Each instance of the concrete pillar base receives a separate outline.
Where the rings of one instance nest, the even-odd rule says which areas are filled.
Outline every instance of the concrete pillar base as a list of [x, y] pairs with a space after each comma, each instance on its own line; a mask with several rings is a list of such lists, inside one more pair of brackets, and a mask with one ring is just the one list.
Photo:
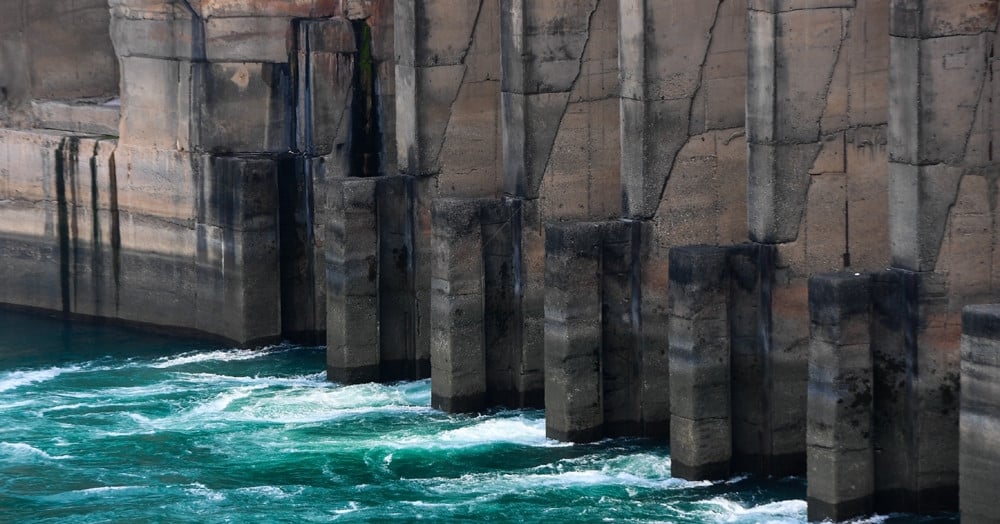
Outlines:
[[1000, 485], [1000, 305], [968, 306], [963, 312], [963, 330], [961, 350], [961, 359], [960, 472], [960, 509], [962, 522], [971, 523], [998, 522], [997, 490]]
[[810, 521], [834, 520], [839, 521], [870, 514], [873, 510], [874, 476], [874, 460], [872, 442], [872, 361], [869, 332], [870, 320], [870, 276], [852, 273], [835, 273], [813, 276], [809, 282], [810, 340], [809, 378], [807, 421], [808, 499], [808, 517]]
[[670, 253], [670, 340], [669, 351], [671, 424], [670, 441], [673, 476], [690, 480], [713, 480], [727, 478], [730, 473], [732, 453], [732, 430], [729, 319], [728, 311], [729, 277], [727, 266], [727, 250], [721, 247], [692, 246], [672, 249]]

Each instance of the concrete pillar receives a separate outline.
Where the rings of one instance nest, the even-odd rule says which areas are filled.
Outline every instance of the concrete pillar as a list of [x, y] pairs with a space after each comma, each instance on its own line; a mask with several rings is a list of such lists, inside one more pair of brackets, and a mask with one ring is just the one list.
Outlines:
[[483, 201], [481, 209], [484, 307], [484, 344], [487, 367], [487, 387], [488, 403], [493, 406], [521, 407], [542, 405], [540, 388], [528, 388], [528, 378], [531, 372], [522, 347], [524, 336], [523, 312], [521, 301], [521, 279], [518, 254], [515, 244], [520, 247], [521, 201], [514, 199]]
[[602, 233], [600, 224], [594, 223], [548, 225], [546, 233], [545, 294], [545, 386], [546, 430], [547, 437], [563, 441], [580, 442], [594, 441], [602, 437], [604, 416], [601, 374], [602, 328], [601, 295], [601, 261]]
[[[725, 136], [730, 139], [743, 126], [745, 109], [746, 2], [730, 0], [708, 2], [693, 0], [666, 2], [655, 0], [620, 0], [619, 5], [619, 52], [622, 84], [621, 103], [621, 174], [624, 215], [631, 218], [652, 218], [661, 204], [667, 184], [682, 149], [703, 141], [717, 131], [726, 130]], [[660, 27], [670, 27], [671, 31], [656, 31]]]
[[[922, 512], [954, 509], [959, 479], [959, 430], [960, 310], [965, 304], [995, 301], [996, 266], [992, 261], [996, 218], [986, 196], [996, 182], [981, 176], [994, 163], [997, 130], [993, 124], [993, 54], [997, 17], [996, 3], [936, 0], [902, 1], [891, 2], [888, 148], [889, 152], [889, 222], [891, 270], [881, 277], [886, 292], [875, 300], [880, 318], [876, 352], [876, 382], [904, 395], [897, 405], [906, 415], [876, 434], [878, 439], [894, 439], [906, 467], [877, 463], [877, 509]], [[890, 382], [891, 376], [901, 376], [903, 389]], [[893, 403], [876, 396], [876, 413], [881, 412], [879, 402]], [[903, 363], [905, 374], [892, 366]], [[879, 377], [880, 367], [886, 370], [886, 377]]]
[[643, 416], [642, 380], [649, 375], [643, 374], [643, 360], [638, 339], [640, 332], [639, 305], [641, 301], [640, 275], [638, 269], [641, 238], [641, 224], [629, 221], [617, 221], [604, 224], [603, 228], [601, 262], [602, 349], [601, 360], [602, 365], [603, 429], [605, 436], [612, 437], [641, 435]]
[[[217, 293], [207, 293], [195, 304], [200, 322], [220, 322], [223, 334], [234, 340], [242, 340], [248, 345], [275, 342], [280, 331], [280, 296], [278, 238], [278, 165], [273, 159], [254, 157], [231, 157], [205, 156], [211, 199], [199, 228], [212, 240], [198, 256], [198, 289], [221, 291]], [[212, 327], [198, 326], [208, 332]]]
[[388, 176], [379, 178], [376, 190], [376, 210], [378, 229], [378, 309], [381, 364], [381, 379], [385, 381], [412, 380], [427, 376], [430, 370], [429, 355], [418, 355], [417, 344], [418, 303], [415, 287], [414, 225], [413, 221], [414, 183], [412, 178], [404, 176]]
[[[889, 101], [890, 106], [889, 137], [890, 168], [889, 172], [890, 248], [893, 267], [921, 272], [935, 270], [948, 226], [948, 217], [957, 196], [960, 181], [974, 166], [991, 164], [990, 127], [990, 98], [983, 93], [990, 92], [991, 60], [997, 15], [995, 2], [933, 0], [895, 1], [891, 5]], [[949, 97], [938, 96], [947, 90]]]
[[973, 524], [995, 522], [1000, 518], [996, 502], [997, 488], [1000, 484], [1000, 306], [996, 305], [969, 306], [963, 310], [963, 329], [961, 352], [960, 477], [960, 506], [962, 522]]
[[669, 435], [670, 411], [668, 336], [669, 330], [668, 297], [668, 270], [664, 266], [666, 261], [662, 255], [662, 246], [658, 246], [653, 224], [639, 221], [632, 223], [634, 237], [632, 241], [633, 256], [638, 256], [633, 261], [633, 284], [639, 287], [632, 294], [632, 301], [638, 300], [639, 314], [632, 317], [640, 369], [639, 374], [641, 405], [641, 436], [666, 439]]
[[414, 284], [416, 295], [416, 351], [421, 361], [430, 355], [432, 253], [431, 246], [432, 201], [438, 197], [479, 197], [497, 195], [499, 188], [499, 35], [499, 0], [456, 1], [452, 0], [396, 0], [393, 13], [396, 45], [396, 147], [399, 173], [416, 177], [413, 210], [415, 215], [414, 246]]
[[673, 248], [670, 253], [670, 322], [669, 377], [671, 417], [670, 440], [673, 476], [690, 480], [722, 479], [729, 477], [732, 454], [732, 425], [729, 320], [727, 308], [729, 285], [725, 248], [705, 246]]
[[774, 247], [748, 243], [730, 247], [728, 254], [728, 268], [730, 281], [729, 300], [729, 332], [730, 336], [732, 373], [733, 471], [766, 474], [771, 447], [770, 419], [767, 409], [771, 380], [768, 372], [767, 357], [762, 350], [762, 339], [770, 330], [770, 319], [767, 315], [767, 304], [762, 304], [762, 282], [761, 261], [768, 261], [764, 252]]
[[880, 512], [899, 511], [926, 513], [953, 509], [957, 500], [959, 375], [952, 362], [957, 343], [947, 322], [948, 298], [943, 274], [917, 273], [899, 269], [890, 269], [874, 275], [873, 294], [872, 346], [873, 350], [876, 468], [876, 510]]
[[481, 219], [484, 200], [437, 199], [434, 204], [434, 233], [432, 245], [435, 256], [432, 272], [431, 358], [432, 378], [432, 407], [449, 412], [477, 412], [487, 408], [487, 375], [488, 369], [485, 348], [485, 324], [491, 320], [484, 316], [485, 299], [483, 241]]
[[871, 514], [874, 507], [874, 464], [872, 431], [873, 427], [873, 367], [869, 333], [870, 319], [870, 275], [850, 273], [833, 273], [813, 276], [809, 280], [810, 345], [807, 438], [808, 474], [807, 478], [808, 516], [810, 521], [842, 521]]
[[[639, 312], [641, 293], [639, 286], [642, 223], [628, 221], [550, 224], [546, 231], [545, 359], [545, 402], [548, 432], [552, 438], [574, 441], [586, 441], [604, 437], [641, 435], [645, 421], [647, 385], [643, 382], [651, 371], [643, 367], [654, 359], [644, 357], [639, 340]], [[653, 415], [660, 413], [659, 397], [652, 397], [649, 411]], [[654, 378], [658, 387], [663, 388], [665, 377], [659, 376]], [[660, 420], [650, 417], [650, 422], [655, 424]]]
[[[434, 228], [433, 313], [432, 388], [437, 390], [440, 382], [442, 400], [436, 405], [447, 411], [476, 411], [487, 407], [504, 406], [510, 407], [541, 406], [541, 387], [532, 387], [535, 372], [522, 349], [524, 331], [519, 254], [515, 246], [520, 246], [521, 201], [516, 199], [445, 199], [435, 200]], [[455, 395], [452, 391], [461, 388], [475, 391], [475, 402], [463, 398], [470, 395]]]
[[327, 373], [330, 380], [347, 384], [377, 381], [380, 377], [379, 330], [379, 243], [376, 204], [377, 178], [340, 178], [331, 180], [330, 203], [330, 214], [326, 236], [328, 241], [326, 266], [327, 270]]

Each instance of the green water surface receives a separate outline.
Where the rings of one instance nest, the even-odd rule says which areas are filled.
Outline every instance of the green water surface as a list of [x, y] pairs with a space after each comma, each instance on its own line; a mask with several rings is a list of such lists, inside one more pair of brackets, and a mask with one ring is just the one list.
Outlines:
[[[689, 482], [671, 478], [669, 452], [662, 443], [631, 439], [611, 440], [592, 445], [566, 445], [546, 439], [542, 411], [502, 411], [480, 416], [452, 416], [430, 409], [430, 381], [384, 385], [341, 386], [324, 381], [324, 349], [284, 345], [250, 351], [146, 334], [139, 331], [79, 324], [0, 310], [0, 522], [365, 522], [376, 521], [679, 522], [802, 522], [805, 518], [805, 488], [802, 479], [754, 480], [739, 477], [727, 482]], [[906, 517], [877, 517], [867, 522], [910, 521]]]

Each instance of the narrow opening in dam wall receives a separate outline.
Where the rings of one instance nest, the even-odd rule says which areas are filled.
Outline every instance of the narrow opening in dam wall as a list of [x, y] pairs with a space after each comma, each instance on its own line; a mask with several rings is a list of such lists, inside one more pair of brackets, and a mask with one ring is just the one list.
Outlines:
[[378, 73], [373, 55], [372, 29], [366, 19], [351, 21], [357, 50], [352, 84], [353, 100], [351, 115], [352, 124], [350, 154], [351, 164], [351, 176], [371, 177], [382, 174], [382, 133], [380, 127]]

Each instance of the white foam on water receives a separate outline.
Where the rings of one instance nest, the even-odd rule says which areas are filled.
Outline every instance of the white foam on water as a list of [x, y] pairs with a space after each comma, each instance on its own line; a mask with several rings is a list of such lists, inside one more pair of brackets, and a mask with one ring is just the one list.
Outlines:
[[18, 409], [38, 404], [33, 400], [24, 400], [22, 401], [13, 402], [7, 403], [0, 403], [0, 411], [4, 411]]
[[417, 481], [430, 491], [438, 494], [477, 493], [486, 494], [485, 500], [491, 500], [507, 494], [530, 492], [538, 490], [584, 488], [599, 486], [613, 486], [625, 488], [627, 496], [633, 497], [639, 494], [639, 489], [667, 490], [680, 490], [711, 486], [712, 482], [702, 481], [693, 482], [670, 477], [670, 458], [651, 454], [637, 453], [629, 455], [605, 459], [595, 455], [563, 460], [514, 473], [486, 473], [468, 474], [455, 478], [435, 478]]
[[746, 507], [734, 501], [720, 497], [716, 497], [699, 503], [703, 506], [709, 506], [704, 510], [696, 511], [706, 521], [724, 523], [763, 523], [774, 524], [797, 523], [801, 522], [806, 518], [807, 504], [805, 500], [788, 500], [769, 503], [756, 506]]
[[204, 362], [237, 362], [245, 360], [254, 360], [262, 358], [292, 350], [295, 346], [283, 344], [275, 346], [269, 346], [257, 349], [223, 349], [212, 351], [192, 351], [168, 357], [161, 357], [152, 362], [149, 367], [157, 369], [164, 369], [191, 364], [198, 364]]
[[76, 403], [72, 404], [58, 405], [38, 410], [36, 413], [40, 416], [50, 413], [58, 412], [63, 411], [69, 411], [76, 410], [82, 408], [92, 407], [92, 404], [80, 403]]
[[205, 384], [216, 386], [232, 385], [236, 386], [245, 385], [318, 387], [331, 388], [334, 384], [325, 381], [325, 373], [320, 373], [290, 377], [231, 376], [208, 373], [173, 372], [177, 380], [186, 384]]
[[239, 488], [234, 492], [241, 494], [245, 494], [258, 496], [262, 496], [274, 499], [285, 499], [293, 497], [301, 493], [304, 490], [301, 488], [288, 492], [277, 486], [266, 485], [264, 486], [258, 486]]
[[69, 494], [86, 495], [99, 495], [111, 492], [127, 491], [134, 490], [143, 490], [148, 489], [148, 486], [106, 486], [102, 487], [99, 487], [70, 491]]
[[465, 427], [430, 434], [414, 435], [403, 437], [395, 441], [386, 442], [387, 445], [404, 448], [454, 449], [499, 444], [511, 444], [535, 447], [561, 447], [572, 446], [572, 443], [564, 443], [549, 439], [545, 436], [545, 420], [518, 416], [511, 418], [485, 418], [481, 421]]
[[78, 366], [71, 366], [69, 367], [54, 367], [42, 370], [22, 370], [7, 372], [0, 375], [0, 392], [4, 392], [18, 388], [35, 384], [49, 381], [65, 373], [80, 371], [82, 368]]
[[40, 449], [25, 443], [20, 443], [0, 442], [0, 457], [5, 456], [20, 460], [64, 460], [74, 458], [69, 455], [64, 455], [54, 456]]
[[430, 412], [430, 407], [412, 405], [401, 391], [395, 388], [371, 384], [343, 387], [315, 386], [296, 386], [286, 389], [272, 389], [256, 391], [253, 398], [241, 403], [239, 407], [225, 413], [226, 418], [233, 421], [290, 424], [315, 423], [349, 417], [380, 413], [413, 413]]
[[226, 495], [219, 491], [207, 488], [206, 486], [200, 483], [194, 483], [184, 490], [189, 494], [197, 496], [213, 502], [220, 502], [226, 500]]
[[361, 509], [359, 504], [354, 501], [348, 501], [347, 507], [333, 510], [332, 509], [331, 513], [337, 516], [345, 515], [359, 511]]
[[868, 517], [850, 521], [848, 521], [854, 524], [880, 524], [884, 522], [891, 517], [888, 515], [874, 515]]
[[255, 391], [263, 388], [267, 386], [249, 386], [239, 388], [219, 394], [208, 402], [197, 405], [190, 411], [189, 416], [212, 415], [223, 413], [236, 401], [250, 397]]

